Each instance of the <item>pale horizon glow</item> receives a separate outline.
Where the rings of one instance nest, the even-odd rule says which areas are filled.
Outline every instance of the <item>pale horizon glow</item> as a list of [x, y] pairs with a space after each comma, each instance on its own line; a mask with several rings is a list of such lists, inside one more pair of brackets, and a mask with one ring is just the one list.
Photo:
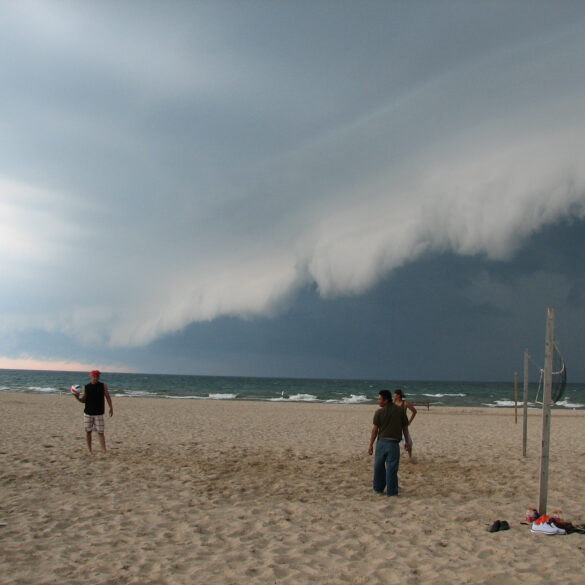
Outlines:
[[117, 366], [107, 365], [100, 366], [92, 364], [70, 361], [41, 360], [30, 357], [11, 358], [0, 356], [0, 369], [17, 370], [27, 370], [77, 372], [90, 372], [96, 368], [103, 372], [124, 373], [135, 373], [130, 369]]

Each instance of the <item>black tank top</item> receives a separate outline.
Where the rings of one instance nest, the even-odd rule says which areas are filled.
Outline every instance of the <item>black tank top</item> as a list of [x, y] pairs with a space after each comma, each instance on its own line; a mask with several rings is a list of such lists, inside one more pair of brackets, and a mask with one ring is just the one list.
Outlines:
[[84, 413], [92, 416], [103, 415], [105, 410], [104, 397], [105, 397], [104, 390], [104, 384], [100, 382], [94, 384], [90, 383], [85, 386], [86, 399]]

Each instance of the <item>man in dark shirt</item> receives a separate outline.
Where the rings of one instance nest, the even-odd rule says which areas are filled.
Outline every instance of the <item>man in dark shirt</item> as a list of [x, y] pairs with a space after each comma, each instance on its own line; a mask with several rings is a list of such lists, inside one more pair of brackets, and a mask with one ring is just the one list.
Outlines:
[[377, 438], [374, 466], [373, 488], [376, 493], [383, 493], [385, 488], [387, 496], [394, 496], [398, 494], [398, 472], [400, 456], [400, 442], [404, 433], [405, 441], [409, 442], [408, 425], [408, 418], [404, 409], [392, 403], [392, 396], [389, 390], [380, 390], [378, 399], [379, 407], [374, 416], [368, 453], [372, 455], [374, 442]]
[[99, 370], [93, 370], [90, 375], [91, 379], [91, 383], [86, 385], [81, 396], [75, 393], [77, 400], [85, 404], [84, 413], [84, 425], [89, 452], [92, 453], [92, 430], [97, 431], [101, 448], [105, 453], [106, 449], [104, 417], [105, 407], [104, 399], [107, 400], [109, 407], [109, 417], [113, 416], [113, 407], [111, 398], [106, 384], [99, 381], [100, 375]]

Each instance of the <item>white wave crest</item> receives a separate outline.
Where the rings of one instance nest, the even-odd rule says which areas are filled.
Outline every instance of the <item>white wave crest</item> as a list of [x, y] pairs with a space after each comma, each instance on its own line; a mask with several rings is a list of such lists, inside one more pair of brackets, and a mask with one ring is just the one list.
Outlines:
[[297, 394], [295, 395], [291, 395], [289, 399], [291, 401], [311, 402], [315, 402], [319, 400], [318, 399], [317, 397], [311, 394]]
[[209, 399], [218, 400], [232, 400], [237, 398], [237, 394], [229, 393], [210, 393], [209, 395]]

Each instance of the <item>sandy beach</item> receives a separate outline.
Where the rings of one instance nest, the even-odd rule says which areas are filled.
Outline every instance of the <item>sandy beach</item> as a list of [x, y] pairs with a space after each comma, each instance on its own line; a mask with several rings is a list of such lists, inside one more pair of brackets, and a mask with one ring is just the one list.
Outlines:
[[[528, 412], [528, 456], [522, 457], [522, 415], [515, 425], [513, 409], [420, 409], [411, 429], [415, 441], [413, 462], [401, 458], [399, 498], [375, 495], [371, 488], [373, 460], [366, 452], [375, 406], [126, 398], [114, 398], [115, 417], [106, 420], [107, 454], [87, 454], [82, 424], [82, 406], [69, 395], [40, 395], [0, 392], [0, 584], [133, 584], [137, 585], [226, 584], [417, 584], [434, 585], [582, 584], [585, 558], [585, 535], [548, 536], [530, 533], [530, 527], [523, 524], [526, 508], [538, 505], [541, 431], [541, 412]], [[548, 511], [562, 508], [566, 521], [585, 523], [585, 411], [553, 411]], [[497, 519], [507, 520], [512, 529], [489, 534], [488, 526]]]

